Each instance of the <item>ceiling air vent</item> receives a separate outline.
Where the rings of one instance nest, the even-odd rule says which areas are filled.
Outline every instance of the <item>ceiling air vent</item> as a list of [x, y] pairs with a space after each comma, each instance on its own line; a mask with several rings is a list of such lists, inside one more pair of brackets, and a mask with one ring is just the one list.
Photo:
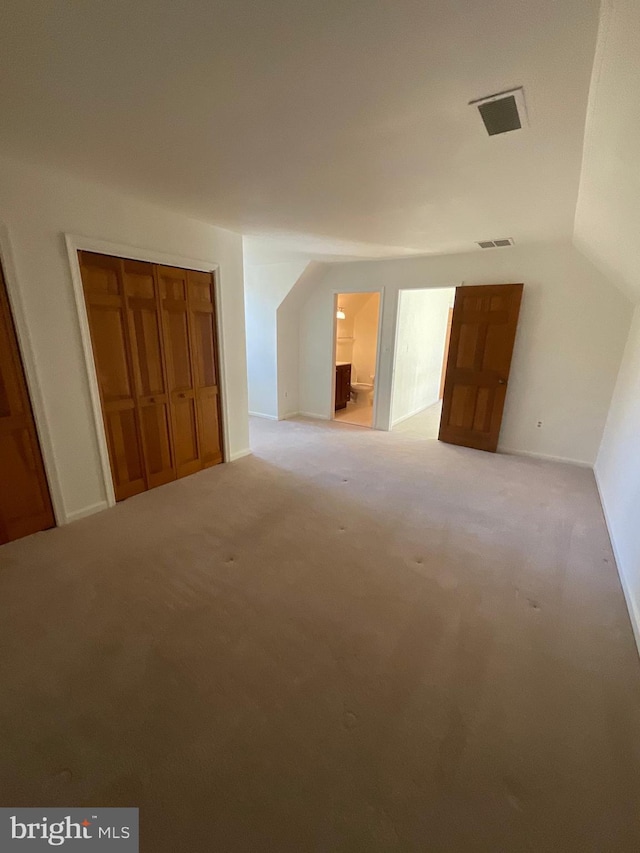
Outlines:
[[520, 129], [528, 124], [528, 120], [523, 88], [519, 87], [514, 89], [505, 91], [468, 102], [472, 106], [477, 107], [488, 134], [492, 136]]
[[488, 241], [478, 241], [477, 245], [478, 245], [483, 249], [496, 248], [500, 248], [514, 245], [514, 242], [512, 238], [501, 238], [496, 240]]

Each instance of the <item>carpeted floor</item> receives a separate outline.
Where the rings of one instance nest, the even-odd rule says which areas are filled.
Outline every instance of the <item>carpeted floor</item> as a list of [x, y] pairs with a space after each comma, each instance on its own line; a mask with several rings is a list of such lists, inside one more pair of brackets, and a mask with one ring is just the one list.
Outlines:
[[141, 807], [142, 853], [382, 852], [548, 853], [636, 851], [640, 848], [640, 667], [591, 471], [448, 446], [401, 431], [383, 433], [340, 424], [298, 421], [253, 424], [255, 455], [148, 492], [90, 518], [0, 548], [1, 805], [125, 805]]

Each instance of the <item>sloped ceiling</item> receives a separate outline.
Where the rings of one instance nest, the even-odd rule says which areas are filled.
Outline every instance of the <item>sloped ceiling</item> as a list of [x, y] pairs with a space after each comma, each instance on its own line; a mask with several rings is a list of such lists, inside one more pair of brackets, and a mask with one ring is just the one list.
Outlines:
[[574, 242], [599, 268], [635, 302], [640, 301], [640, 2], [636, 0], [604, 0], [593, 72], [593, 80], [590, 94], [582, 171], [575, 223]]
[[[473, 250], [477, 240], [508, 236], [523, 242], [571, 237], [577, 196], [586, 108], [598, 17], [598, 0], [324, 0], [315, 3], [298, 0], [185, 0], [181, 3], [155, 0], [4, 0], [0, 33], [0, 151], [77, 173], [198, 218], [249, 234], [286, 236], [302, 249], [321, 240], [326, 254], [355, 254], [359, 257]], [[519, 85], [524, 85], [531, 127], [489, 139], [470, 100]]]

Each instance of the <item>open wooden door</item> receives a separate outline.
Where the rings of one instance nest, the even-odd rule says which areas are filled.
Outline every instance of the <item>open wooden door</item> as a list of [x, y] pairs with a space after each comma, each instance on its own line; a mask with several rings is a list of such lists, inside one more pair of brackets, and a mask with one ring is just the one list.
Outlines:
[[495, 452], [497, 448], [502, 419], [523, 288], [522, 284], [458, 287], [456, 291], [447, 364], [439, 440], [449, 443]]
[[52, 527], [55, 523], [41, 454], [36, 431], [4, 281], [0, 270], [0, 544]]

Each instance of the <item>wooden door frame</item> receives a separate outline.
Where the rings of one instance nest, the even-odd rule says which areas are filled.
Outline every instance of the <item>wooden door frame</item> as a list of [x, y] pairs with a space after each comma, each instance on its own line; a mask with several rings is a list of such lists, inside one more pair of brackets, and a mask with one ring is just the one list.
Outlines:
[[0, 259], [4, 276], [6, 290], [15, 331], [38, 441], [41, 453], [55, 520], [57, 526], [67, 523], [70, 519], [65, 507], [60, 484], [61, 480], [54, 450], [39, 376], [29, 327], [26, 318], [26, 312], [21, 291], [19, 287], [10, 232], [6, 224], [0, 224]]
[[223, 307], [220, 295], [220, 278], [219, 263], [212, 261], [192, 258], [95, 239], [67, 233], [65, 239], [71, 272], [77, 314], [91, 402], [95, 432], [100, 458], [106, 506], [114, 506], [116, 501], [94, 357], [78, 254], [81, 250], [183, 269], [190, 269], [214, 274], [214, 293], [216, 312], [216, 324], [220, 377], [223, 445], [224, 451], [223, 462], [231, 461], [228, 449], [230, 445], [229, 439], [228, 392], [224, 340]]
[[376, 349], [374, 394], [371, 429], [378, 429], [378, 411], [380, 367], [381, 353], [382, 327], [384, 310], [385, 288], [380, 287], [361, 290], [332, 289], [332, 325], [331, 348], [331, 377], [330, 381], [331, 395], [330, 408], [328, 414], [328, 420], [335, 420], [335, 389], [336, 369], [335, 362], [337, 338], [337, 319], [336, 315], [339, 295], [344, 294], [379, 294], [379, 307]]

